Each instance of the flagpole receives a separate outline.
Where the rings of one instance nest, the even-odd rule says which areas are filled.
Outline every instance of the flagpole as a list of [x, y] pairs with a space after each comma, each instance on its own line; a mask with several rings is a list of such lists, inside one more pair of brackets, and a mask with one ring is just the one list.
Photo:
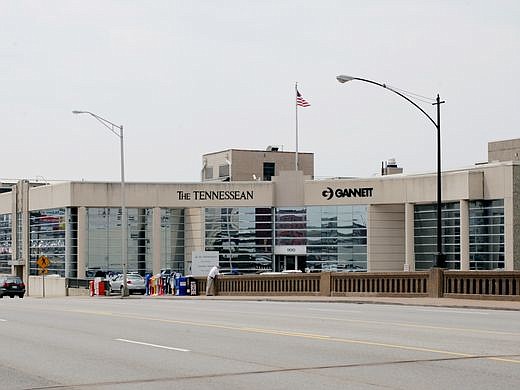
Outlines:
[[295, 170], [298, 171], [298, 115], [297, 88], [297, 81], [295, 84], [295, 102], [296, 122], [296, 139], [295, 158]]

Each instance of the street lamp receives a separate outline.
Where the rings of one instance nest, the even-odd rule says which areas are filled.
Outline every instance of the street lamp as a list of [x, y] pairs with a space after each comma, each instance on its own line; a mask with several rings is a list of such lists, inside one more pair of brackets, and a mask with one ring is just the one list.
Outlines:
[[[124, 148], [123, 125], [117, 125], [89, 111], [83, 111], [73, 110], [72, 114], [86, 114], [90, 115], [100, 122], [104, 126], [107, 128], [120, 139], [121, 179], [121, 223], [122, 231], [121, 235], [122, 255], [123, 281], [123, 287], [121, 291], [122, 298], [129, 295], [127, 280], [127, 255], [128, 251], [127, 244], [127, 214], [125, 198], [124, 160]], [[120, 131], [116, 131], [117, 128]]]
[[422, 108], [406, 96], [386, 85], [371, 80], [355, 77], [343, 75], [340, 75], [335, 78], [341, 83], [356, 80], [366, 82], [386, 89], [393, 92], [406, 100], [423, 113], [433, 124], [437, 130], [437, 252], [435, 256], [434, 267], [444, 268], [445, 264], [445, 260], [442, 248], [442, 217], [441, 213], [442, 207], [441, 188], [441, 140], [440, 136], [441, 132], [440, 111], [440, 105], [446, 102], [440, 100], [439, 94], [437, 93], [436, 102], [432, 104], [437, 106], [437, 121], [433, 120]]

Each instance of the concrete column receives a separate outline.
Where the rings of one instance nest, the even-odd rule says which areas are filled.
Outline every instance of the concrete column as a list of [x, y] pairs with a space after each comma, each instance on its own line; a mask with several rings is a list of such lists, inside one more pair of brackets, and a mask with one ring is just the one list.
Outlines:
[[443, 297], [444, 289], [444, 273], [442, 269], [438, 268], [432, 268], [430, 271], [428, 281], [428, 289], [429, 297], [436, 298]]
[[469, 254], [469, 200], [460, 200], [460, 270], [465, 271], [470, 269]]
[[78, 207], [77, 240], [77, 279], [84, 279], [86, 276], [86, 269], [88, 265], [88, 242], [89, 238], [88, 233], [88, 223], [87, 208], [82, 206], [83, 207]]
[[404, 271], [415, 271], [415, 263], [414, 240], [414, 203], [406, 203], [405, 206], [405, 260]]
[[331, 272], [321, 272], [320, 275], [320, 296], [331, 296], [331, 292], [332, 288], [331, 283]]
[[[520, 166], [516, 165], [512, 165], [512, 189], [512, 214], [510, 217], [512, 226], [513, 242], [513, 253], [511, 258], [505, 257], [505, 270], [520, 270]], [[507, 213], [505, 209], [505, 220], [508, 221]]]
[[71, 207], [66, 207], [65, 210], [65, 215], [64, 217], [66, 222], [65, 225], [65, 277], [68, 278], [73, 274], [73, 263], [74, 257], [72, 249], [73, 238], [72, 237], [73, 233], [72, 224], [72, 218]]
[[372, 226], [373, 210], [373, 206], [368, 204], [367, 209], [367, 271], [370, 272], [373, 270], [373, 261], [372, 245], [373, 237]]
[[18, 255], [17, 229], [18, 223], [17, 219], [18, 203], [18, 185], [14, 185], [12, 192], [11, 218], [12, 229], [11, 230], [11, 242], [12, 248], [11, 259], [12, 265], [11, 270], [11, 274], [19, 276], [23, 278], [23, 270], [20, 270], [21, 267], [16, 267], [19, 263]]
[[[21, 209], [18, 210], [22, 212], [22, 246], [21, 250], [24, 267], [24, 280], [27, 280], [26, 286], [28, 286], [29, 277], [30, 273], [30, 250], [29, 246], [30, 236], [30, 228], [29, 224], [30, 222], [29, 199], [29, 183], [26, 179], [19, 182], [20, 193], [18, 192], [19, 199], [21, 199]], [[29, 291], [27, 291], [27, 295], [29, 296]], [[20, 204], [17, 206], [20, 207]]]
[[153, 274], [159, 273], [161, 268], [161, 246], [162, 242], [161, 231], [161, 207], [153, 207], [152, 224], [152, 270]]
[[512, 271], [514, 266], [514, 225], [513, 223], [514, 215], [513, 201], [512, 197], [505, 197], [504, 200], [504, 253], [505, 262], [504, 266], [506, 271]]

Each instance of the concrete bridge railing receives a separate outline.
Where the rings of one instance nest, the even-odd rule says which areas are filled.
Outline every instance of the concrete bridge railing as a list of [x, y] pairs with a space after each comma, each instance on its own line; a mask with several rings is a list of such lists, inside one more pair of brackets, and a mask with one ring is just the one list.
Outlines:
[[[249, 295], [254, 296], [288, 295], [295, 296], [357, 296], [398, 297], [441, 297], [479, 299], [520, 300], [520, 272], [490, 271], [449, 271], [436, 268], [428, 271], [412, 272], [347, 273], [343, 272], [333, 272], [269, 275], [253, 275], [219, 276], [218, 281], [218, 295], [227, 296]], [[196, 278], [198, 292], [204, 294], [206, 281], [204, 277]]]

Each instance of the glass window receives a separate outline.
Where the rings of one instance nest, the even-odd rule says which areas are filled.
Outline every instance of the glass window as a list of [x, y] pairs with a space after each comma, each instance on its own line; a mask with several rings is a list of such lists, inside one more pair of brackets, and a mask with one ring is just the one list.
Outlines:
[[[94, 270], [100, 269], [105, 271], [122, 272], [121, 208], [87, 208], [88, 226], [88, 254], [87, 269]], [[127, 271], [141, 273], [152, 272], [151, 238], [152, 222], [152, 213], [150, 208], [127, 208], [128, 218], [128, 246]]]
[[219, 178], [228, 177], [229, 177], [230, 173], [229, 165], [227, 164], [223, 165], [220, 165], [219, 168]]
[[220, 255], [220, 264], [224, 272], [234, 270], [244, 273], [251, 273], [263, 270], [271, 270], [273, 246], [272, 239], [272, 212], [270, 208], [241, 207], [243, 208], [205, 208], [205, 251], [218, 251]]
[[18, 212], [16, 216], [17, 221], [16, 228], [16, 259], [22, 259], [23, 237], [23, 220], [22, 213]]
[[12, 257], [12, 227], [11, 214], [1, 214], [0, 217], [0, 274], [11, 274], [11, 265], [8, 264]]
[[332, 206], [288, 207], [276, 208], [273, 213], [270, 208], [205, 208], [205, 250], [214, 250], [221, 253], [220, 261], [224, 271], [235, 268], [241, 272], [255, 272], [259, 270], [272, 270], [273, 244], [283, 246], [305, 246], [307, 254], [306, 259], [307, 268], [318, 270], [327, 269], [334, 269], [346, 271], [367, 271], [367, 206]]
[[185, 273], [184, 265], [185, 261], [184, 242], [185, 227], [184, 222], [184, 209], [161, 209], [161, 269], [170, 269], [175, 272], [183, 274]]
[[50, 264], [47, 269], [50, 274], [57, 274], [63, 277], [68, 276], [66, 272], [66, 248], [66, 227], [67, 223], [64, 208], [42, 210], [30, 212], [29, 235], [29, 270], [31, 275], [37, 275], [39, 270], [37, 263], [38, 258], [43, 255], [50, 259]]
[[475, 270], [481, 270], [504, 269], [504, 202], [502, 198], [497, 200], [478, 200], [469, 202], [470, 248], [470, 269]]
[[355, 206], [312, 206], [305, 208], [276, 208], [275, 227], [276, 245], [305, 245], [307, 254], [306, 267], [312, 270], [363, 271], [367, 271], [367, 206], [363, 205]]
[[[414, 235], [415, 265], [417, 270], [424, 270], [429, 269], [433, 266], [435, 254], [437, 253], [437, 204], [414, 205]], [[442, 246], [446, 259], [446, 268], [451, 269], [460, 269], [460, 206], [459, 202], [451, 202], [449, 203], [443, 203], [441, 208], [442, 218]]]
[[207, 179], [212, 179], [213, 177], [213, 167], [205, 167], [204, 170], [204, 178]]
[[299, 246], [306, 245], [306, 229], [307, 225], [306, 220], [306, 208], [277, 208], [275, 214], [275, 245]]
[[151, 249], [152, 233], [152, 209], [148, 208], [128, 208], [128, 258], [127, 263], [129, 272], [136, 272], [143, 276], [146, 272], [152, 273], [152, 253]]
[[275, 175], [275, 163], [273, 162], [264, 162], [263, 165], [263, 180], [266, 181], [271, 181], [271, 177]]

